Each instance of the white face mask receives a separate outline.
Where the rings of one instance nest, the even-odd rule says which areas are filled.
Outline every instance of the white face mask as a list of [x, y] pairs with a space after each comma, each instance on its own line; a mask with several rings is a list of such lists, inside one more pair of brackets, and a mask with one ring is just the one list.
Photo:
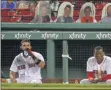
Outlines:
[[29, 55], [27, 51], [24, 50], [23, 53], [24, 56], [27, 57]]

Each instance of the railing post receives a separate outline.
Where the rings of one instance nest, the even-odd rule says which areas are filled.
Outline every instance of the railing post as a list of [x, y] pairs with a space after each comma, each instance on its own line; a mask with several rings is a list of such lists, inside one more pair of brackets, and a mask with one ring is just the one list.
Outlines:
[[47, 40], [47, 78], [53, 78], [51, 79], [55, 78], [55, 45], [54, 40]]
[[63, 60], [63, 83], [68, 83], [68, 56], [67, 58], [68, 52], [68, 44], [67, 40], [63, 40], [63, 56], [62, 54]]

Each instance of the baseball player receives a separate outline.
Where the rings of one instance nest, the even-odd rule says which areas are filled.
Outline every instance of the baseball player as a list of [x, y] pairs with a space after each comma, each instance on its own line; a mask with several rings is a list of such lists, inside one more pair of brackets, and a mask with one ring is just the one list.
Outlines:
[[[34, 51], [31, 51], [31, 42], [27, 40], [23, 40], [21, 41], [21, 45], [20, 47], [22, 51], [19, 55], [17, 55], [13, 61], [11, 66], [10, 69], [10, 78], [12, 83], [42, 83], [41, 78], [42, 80], [41, 73], [41, 68], [43, 68], [45, 64], [43, 56], [39, 53]], [[18, 73], [18, 77], [16, 79], [16, 73]]]
[[87, 62], [87, 71], [88, 79], [84, 79], [80, 81], [80, 84], [85, 84], [98, 83], [102, 83], [111, 84], [111, 58], [107, 56], [105, 56], [103, 49], [104, 48], [100, 46], [96, 46], [98, 47], [95, 47], [94, 52], [94, 56], [89, 58]]

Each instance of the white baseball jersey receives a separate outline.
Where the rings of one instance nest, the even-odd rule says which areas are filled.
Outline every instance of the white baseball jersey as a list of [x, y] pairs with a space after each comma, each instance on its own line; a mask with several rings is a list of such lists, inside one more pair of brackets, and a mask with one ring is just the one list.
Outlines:
[[[26, 59], [23, 55], [23, 53], [20, 53], [20, 54], [16, 56], [10, 68], [10, 70], [14, 72], [18, 72], [19, 77], [17, 78], [17, 82], [25, 83], [29, 83], [33, 80], [38, 80], [42, 79], [40, 70], [42, 69], [37, 65], [35, 63], [31, 56], [28, 56]], [[36, 57], [42, 61], [44, 61], [44, 60], [43, 56], [39, 53], [35, 52], [32, 52]]]
[[107, 56], [104, 56], [104, 59], [101, 64], [98, 64], [96, 58], [94, 57], [90, 57], [87, 62], [87, 72], [94, 72], [95, 74], [95, 78], [97, 76], [98, 72], [98, 65], [100, 67], [102, 75], [103, 74], [111, 74], [111, 58]]

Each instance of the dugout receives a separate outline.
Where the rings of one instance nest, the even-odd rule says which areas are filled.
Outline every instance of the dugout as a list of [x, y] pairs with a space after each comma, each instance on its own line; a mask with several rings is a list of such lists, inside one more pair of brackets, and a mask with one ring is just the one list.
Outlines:
[[[2, 70], [5, 74], [7, 78], [8, 77], [9, 69], [12, 62], [15, 56], [20, 52], [19, 48], [20, 42], [21, 39], [31, 39], [33, 48], [33, 50], [40, 52], [44, 57], [46, 61], [46, 66], [42, 71], [42, 76], [44, 80], [44, 81], [49, 78], [50, 79], [60, 79], [56, 82], [62, 82], [62, 79], [65, 83], [68, 79], [79, 79], [86, 78], [86, 62], [89, 57], [93, 55], [93, 48], [98, 45], [99, 45], [103, 46], [104, 50], [108, 56], [111, 56], [110, 50], [111, 52], [111, 46], [110, 42], [111, 38], [111, 25], [109, 24], [53, 24], [55, 23], [49, 24], [39, 24], [15, 23], [2, 23], [2, 34], [1, 53], [1, 62]], [[68, 59], [67, 57], [68, 53], [72, 60]], [[28, 38], [28, 34], [31, 37], [29, 38]], [[65, 57], [62, 57], [62, 55], [65, 55]], [[9, 31], [10, 29], [10, 33]]]

